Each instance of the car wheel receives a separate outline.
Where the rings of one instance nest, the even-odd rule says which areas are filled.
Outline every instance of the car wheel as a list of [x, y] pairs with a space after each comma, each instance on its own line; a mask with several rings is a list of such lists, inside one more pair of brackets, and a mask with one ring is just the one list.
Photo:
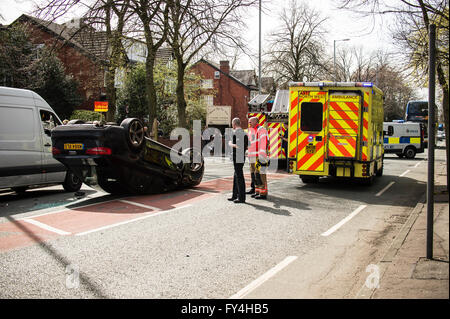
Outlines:
[[75, 175], [72, 171], [67, 171], [65, 180], [62, 185], [63, 185], [64, 190], [68, 192], [74, 192], [78, 191], [81, 187], [82, 183], [82, 180]]
[[416, 153], [416, 151], [414, 147], [407, 147], [404, 152], [404, 156], [408, 159], [413, 159], [415, 157]]
[[[203, 177], [204, 171], [204, 160], [202, 155], [200, 151], [192, 148], [188, 148], [183, 151], [182, 154], [183, 159], [189, 159], [189, 162], [184, 164], [183, 179], [183, 186], [194, 186], [200, 184]], [[195, 158], [200, 158], [199, 163], [198, 161], [194, 162]]]
[[139, 119], [135, 118], [128, 118], [122, 121], [121, 126], [125, 129], [126, 133], [126, 139], [128, 144], [133, 151], [137, 151], [141, 149], [142, 145], [144, 144], [145, 136], [144, 125]]

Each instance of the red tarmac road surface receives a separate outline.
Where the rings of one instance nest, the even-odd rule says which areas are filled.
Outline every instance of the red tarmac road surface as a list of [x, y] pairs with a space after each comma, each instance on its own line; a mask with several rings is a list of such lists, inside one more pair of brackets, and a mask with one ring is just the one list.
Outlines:
[[[0, 252], [3, 252], [51, 240], [64, 235], [74, 235], [110, 225], [134, 219], [138, 217], [145, 216], [199, 202], [203, 200], [232, 190], [233, 177], [226, 177], [203, 182], [199, 185], [191, 189], [154, 195], [148, 195], [129, 197], [85, 206], [73, 209], [68, 209], [28, 218], [8, 221], [0, 224]], [[277, 173], [268, 175], [269, 181], [285, 178], [290, 175]], [[246, 173], [247, 186], [250, 185], [250, 176]]]

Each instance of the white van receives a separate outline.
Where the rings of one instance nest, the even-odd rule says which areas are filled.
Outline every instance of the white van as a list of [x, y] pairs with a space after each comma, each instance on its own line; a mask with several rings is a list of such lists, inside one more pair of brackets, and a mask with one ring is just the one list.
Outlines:
[[0, 188], [11, 188], [17, 192], [24, 192], [29, 186], [61, 183], [66, 191], [74, 192], [80, 189], [82, 182], [61, 163], [52, 157], [52, 144], [50, 131], [56, 126], [62, 123], [53, 110], [44, 99], [34, 92], [28, 90], [5, 87], [0, 87]]
[[416, 153], [423, 153], [425, 145], [424, 134], [425, 136], [425, 127], [422, 123], [412, 122], [383, 122], [384, 144], [384, 149], [385, 153], [394, 153], [401, 158], [404, 157], [411, 159], [415, 157]]

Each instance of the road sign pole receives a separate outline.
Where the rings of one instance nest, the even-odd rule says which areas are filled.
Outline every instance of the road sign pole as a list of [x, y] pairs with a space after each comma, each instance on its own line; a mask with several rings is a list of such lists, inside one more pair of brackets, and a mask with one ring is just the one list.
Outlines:
[[428, 169], [427, 192], [427, 259], [433, 259], [433, 230], [434, 208], [434, 170], [435, 158], [434, 154], [435, 144], [435, 73], [435, 47], [436, 27], [433, 23], [429, 28], [429, 80], [428, 103]]

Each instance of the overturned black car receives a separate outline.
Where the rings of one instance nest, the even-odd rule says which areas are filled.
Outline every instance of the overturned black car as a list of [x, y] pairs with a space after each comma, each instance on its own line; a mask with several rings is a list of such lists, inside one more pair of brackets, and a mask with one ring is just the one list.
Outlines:
[[[108, 193], [117, 194], [143, 194], [158, 193], [197, 185], [202, 181], [204, 170], [204, 161], [200, 151], [189, 148], [182, 151], [177, 151], [146, 137], [143, 123], [137, 118], [127, 118], [120, 125], [107, 125], [96, 122], [88, 124], [78, 120], [70, 121], [67, 125], [59, 126], [52, 130], [53, 157], [61, 162], [86, 184], [95, 188], [99, 187]], [[201, 160], [194, 161], [194, 157]]]

